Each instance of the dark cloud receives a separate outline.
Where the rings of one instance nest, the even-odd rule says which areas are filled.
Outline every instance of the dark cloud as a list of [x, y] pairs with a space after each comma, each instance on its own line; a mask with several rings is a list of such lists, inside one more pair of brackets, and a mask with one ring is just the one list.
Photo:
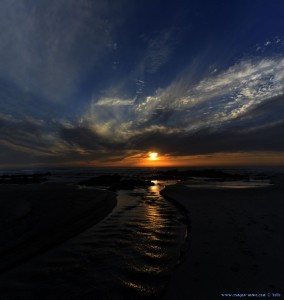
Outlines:
[[98, 155], [100, 153], [103, 157], [103, 152], [107, 152], [109, 154], [118, 153], [122, 153], [125, 148], [126, 144], [116, 142], [108, 139], [97, 133], [89, 128], [81, 126], [69, 128], [64, 127], [60, 129], [60, 138], [66, 142], [71, 146], [80, 147], [84, 150], [89, 154], [94, 154]]
[[268, 99], [264, 102], [257, 105], [250, 110], [239, 119], [242, 121], [249, 118], [249, 119], [253, 119], [259, 123], [257, 124], [263, 124], [263, 122], [267, 122], [267, 120], [284, 120], [284, 94], [277, 96], [270, 99]]
[[[1, 158], [2, 163], [36, 162], [50, 164], [77, 161], [93, 161], [91, 160], [114, 162], [121, 159], [127, 155], [129, 151], [144, 152], [155, 150], [162, 153], [174, 155], [193, 155], [223, 152], [262, 151], [284, 151], [284, 144], [283, 135], [284, 129], [283, 106], [283, 97], [276, 97], [262, 105], [257, 106], [248, 113], [228, 124], [226, 128], [206, 128], [190, 133], [177, 129], [171, 133], [165, 129], [161, 129], [144, 131], [124, 141], [117, 142], [109, 137], [104, 136], [85, 126], [79, 125], [70, 127], [59, 124], [53, 124], [53, 128], [48, 127], [45, 123], [37, 123], [32, 120], [20, 120], [0, 118]], [[58, 144], [64, 145], [62, 149], [58, 148]], [[54, 139], [50, 141], [50, 135]]]
[[[43, 125], [38, 124], [30, 120], [24, 120], [6, 119], [0, 118], [0, 145], [11, 146], [9, 147], [20, 152], [28, 152], [39, 155], [49, 154], [51, 150], [51, 146], [50, 141], [45, 138], [44, 133], [45, 129], [44, 129]], [[9, 151], [7, 154], [10, 155]]]
[[205, 154], [221, 152], [255, 151], [284, 151], [284, 141], [282, 137], [284, 130], [284, 122], [263, 128], [261, 128], [252, 130], [248, 128], [247, 130], [234, 130], [232, 129], [216, 131], [209, 128], [193, 133], [195, 134], [176, 133], [170, 134], [159, 132], [154, 132], [141, 134], [133, 138], [132, 141], [133, 148], [145, 151], [149, 151], [149, 149], [154, 149], [157, 151], [174, 155], [186, 155]]

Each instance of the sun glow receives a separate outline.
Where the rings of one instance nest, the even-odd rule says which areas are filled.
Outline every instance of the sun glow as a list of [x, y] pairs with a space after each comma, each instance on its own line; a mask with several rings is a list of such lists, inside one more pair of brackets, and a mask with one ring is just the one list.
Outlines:
[[[175, 156], [173, 155], [157, 153], [153, 159], [151, 154], [157, 152], [151, 152], [129, 153], [129, 155], [123, 159], [109, 162], [92, 161], [92, 166], [123, 167], [196, 167], [209, 167], [232, 166], [284, 166], [284, 153], [272, 152], [258, 152], [246, 152], [218, 153], [199, 155]], [[82, 166], [84, 162], [80, 161], [74, 161], [71, 166]], [[86, 166], [90, 166], [90, 162], [85, 162]]]
[[149, 155], [149, 159], [152, 160], [158, 160], [158, 153], [154, 152], [150, 152]]

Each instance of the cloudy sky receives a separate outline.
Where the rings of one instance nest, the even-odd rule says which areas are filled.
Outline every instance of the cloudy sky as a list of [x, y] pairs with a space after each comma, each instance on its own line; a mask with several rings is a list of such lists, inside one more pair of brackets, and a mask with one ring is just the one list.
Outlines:
[[[199, 165], [284, 164], [284, 4], [282, 0], [231, 0], [192, 0], [183, 1], [147, 0], [143, 1], [121, 0], [1, 0], [0, 5], [0, 166], [47, 166], [158, 165]], [[159, 153], [159, 159], [152, 161], [146, 159], [150, 151]]]

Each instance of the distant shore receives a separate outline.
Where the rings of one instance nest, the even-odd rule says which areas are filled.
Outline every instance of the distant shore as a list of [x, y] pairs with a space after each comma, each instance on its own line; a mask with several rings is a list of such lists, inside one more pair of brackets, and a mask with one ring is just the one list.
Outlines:
[[[163, 299], [194, 299], [198, 300], [208, 299], [212, 300], [225, 298], [225, 294], [262, 294], [267, 296], [279, 293], [284, 298], [283, 284], [284, 280], [284, 261], [283, 257], [284, 249], [284, 203], [283, 199], [284, 191], [284, 177], [279, 176], [275, 181], [275, 186], [260, 188], [238, 189], [206, 189], [198, 188], [190, 189], [185, 181], [172, 186], [168, 186], [160, 193], [165, 197], [177, 202], [187, 210], [190, 223], [189, 241], [190, 245], [182, 261], [173, 274]], [[245, 295], [242, 299], [249, 299]]]
[[19, 185], [1, 184], [0, 215], [1, 218], [0, 223], [1, 227], [0, 238], [0, 272], [7, 270], [15, 265], [28, 259], [38, 253], [42, 252], [63, 241], [75, 235], [98, 222], [111, 212], [116, 204], [116, 196], [113, 192], [93, 189], [80, 189], [79, 187], [58, 183], [49, 183], [45, 184], [37, 184]]

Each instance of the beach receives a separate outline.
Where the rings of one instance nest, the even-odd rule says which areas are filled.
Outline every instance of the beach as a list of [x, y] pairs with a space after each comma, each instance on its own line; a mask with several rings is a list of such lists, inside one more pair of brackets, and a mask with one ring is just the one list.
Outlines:
[[185, 181], [172, 186], [168, 186], [160, 193], [165, 197], [174, 201], [183, 206], [188, 212], [189, 224], [189, 245], [181, 263], [173, 273], [167, 289], [164, 295], [164, 299], [190, 299], [194, 300], [217, 299], [236, 297], [247, 299], [258, 296], [262, 298], [276, 297], [280, 298], [284, 297], [283, 283], [284, 279], [284, 203], [283, 199], [284, 191], [284, 176], [278, 176], [275, 180], [275, 185], [263, 188], [235, 189], [218, 189], [192, 188], [188, 187]]
[[[282, 198], [284, 193], [284, 177], [279, 176], [273, 179], [275, 184], [267, 187], [253, 188], [211, 188], [201, 187], [197, 184], [191, 186], [193, 180], [181, 181], [174, 185], [168, 185], [163, 189], [162, 184], [133, 191], [122, 191], [117, 194], [92, 187], [85, 188], [68, 183], [58, 182], [49, 182], [42, 184], [1, 184], [0, 214], [1, 294], [9, 299], [17, 299], [24, 294], [27, 299], [53, 299], [55, 294], [62, 299], [76, 299], [83, 295], [84, 299], [93, 299], [96, 295], [102, 299], [143, 299], [150, 298], [207, 300], [240, 297], [244, 299], [278, 297], [283, 295], [284, 245], [283, 241], [284, 225], [284, 207]], [[182, 239], [187, 225], [187, 242]]]
[[67, 239], [68, 239], [100, 221], [113, 209], [116, 204], [116, 196], [113, 192], [95, 189], [84, 189], [74, 186], [61, 183], [48, 183], [44, 184], [35, 184], [17, 185], [1, 184], [0, 216], [1, 218], [0, 247], [1, 260], [0, 267], [0, 272], [6, 271], [20, 263], [25, 261], [39, 253], [47, 250]]
[[[18, 185], [2, 186], [6, 193], [6, 199], [10, 196], [10, 201], [1, 201], [0, 206], [7, 212], [1, 216], [6, 218], [6, 234], [0, 236], [7, 241], [1, 243], [1, 259], [0, 290], [1, 298], [10, 300], [27, 299], [31, 300], [72, 299], [160, 299], [171, 274], [180, 259], [180, 249], [184, 242], [185, 233], [187, 228], [183, 212], [178, 209], [176, 205], [160, 196], [161, 185], [137, 188], [133, 190], [121, 190], [116, 193], [116, 206], [105, 218], [93, 226], [97, 217], [102, 217], [106, 214], [98, 214], [98, 210], [108, 211], [113, 194], [91, 188], [76, 189], [73, 185], [53, 184], [46, 183], [41, 185]], [[8, 228], [12, 228], [14, 239], [8, 240]], [[13, 203], [8, 205], [14, 199]]]

